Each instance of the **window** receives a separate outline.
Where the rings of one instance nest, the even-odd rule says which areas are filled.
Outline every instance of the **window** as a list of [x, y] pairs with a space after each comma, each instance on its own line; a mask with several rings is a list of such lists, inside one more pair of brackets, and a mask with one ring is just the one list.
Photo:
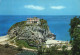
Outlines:
[[34, 21], [34, 23], [37, 23], [37, 21]]

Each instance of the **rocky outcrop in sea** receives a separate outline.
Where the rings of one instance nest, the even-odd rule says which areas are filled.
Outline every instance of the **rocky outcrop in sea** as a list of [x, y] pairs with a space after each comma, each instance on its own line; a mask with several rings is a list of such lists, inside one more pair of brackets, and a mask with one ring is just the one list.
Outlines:
[[29, 24], [25, 23], [28, 21], [25, 21], [19, 22], [15, 24], [9, 29], [8, 34], [10, 37], [11, 38], [17, 37], [16, 38], [16, 39], [23, 40], [27, 40], [30, 44], [37, 43], [35, 44], [40, 44], [48, 39], [55, 39], [55, 35], [50, 32], [48, 25], [46, 20], [40, 19], [40, 24], [37, 25], [33, 23], [34, 24]]

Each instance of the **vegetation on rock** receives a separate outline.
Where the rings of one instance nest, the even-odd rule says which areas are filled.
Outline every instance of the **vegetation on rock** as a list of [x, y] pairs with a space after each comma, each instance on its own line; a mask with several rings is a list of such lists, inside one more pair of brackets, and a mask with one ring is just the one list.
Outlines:
[[[8, 30], [8, 34], [10, 36], [10, 39], [15, 40], [15, 37], [18, 41], [16, 41], [18, 46], [19, 45], [18, 43], [20, 43], [21, 45], [23, 45], [23, 43], [24, 43], [24, 47], [29, 47], [29, 46], [36, 46], [42, 43], [43, 41], [45, 41], [46, 39], [51, 38], [53, 39], [52, 37], [54, 37], [53, 34], [50, 31], [46, 20], [43, 19], [40, 19], [40, 24], [36, 25], [35, 24], [32, 25], [32, 24], [27, 24], [27, 22], [26, 21], [19, 22], [15, 24]], [[25, 41], [22, 41], [22, 40], [25, 40]], [[24, 42], [22, 43], [22, 42]], [[28, 46], [28, 45], [30, 45]], [[12, 42], [13, 42], [13, 41]], [[21, 43], [22, 43], [22, 44]], [[27, 45], [27, 46], [26, 46]]]
[[23, 22], [19, 22], [11, 26], [11, 27], [8, 31], [8, 32], [12, 29], [18, 26], [20, 27], [24, 27], [26, 25], [26, 21], [21, 21]]
[[45, 28], [43, 29], [48, 29], [47, 21], [43, 19], [40, 19], [41, 25], [40, 23], [40, 27]]
[[36, 47], [29, 46], [29, 45], [26, 40], [16, 40], [16, 45], [22, 47], [31, 48], [32, 49], [36, 49]]

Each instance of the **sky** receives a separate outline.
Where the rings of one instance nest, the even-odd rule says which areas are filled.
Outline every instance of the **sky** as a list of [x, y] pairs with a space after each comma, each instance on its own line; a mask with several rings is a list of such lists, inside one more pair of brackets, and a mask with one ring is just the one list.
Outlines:
[[0, 15], [80, 15], [80, 0], [0, 0]]

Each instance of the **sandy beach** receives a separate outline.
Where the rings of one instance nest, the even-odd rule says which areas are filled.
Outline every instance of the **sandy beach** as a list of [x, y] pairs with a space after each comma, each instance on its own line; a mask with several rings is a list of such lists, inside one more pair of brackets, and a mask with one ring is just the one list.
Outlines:
[[7, 41], [9, 38], [9, 36], [7, 35], [3, 36], [0, 36], [0, 44], [3, 45], [8, 43], [8, 41]]
[[0, 42], [1, 42], [5, 41], [9, 39], [8, 35], [4, 35], [6, 36], [0, 36]]

